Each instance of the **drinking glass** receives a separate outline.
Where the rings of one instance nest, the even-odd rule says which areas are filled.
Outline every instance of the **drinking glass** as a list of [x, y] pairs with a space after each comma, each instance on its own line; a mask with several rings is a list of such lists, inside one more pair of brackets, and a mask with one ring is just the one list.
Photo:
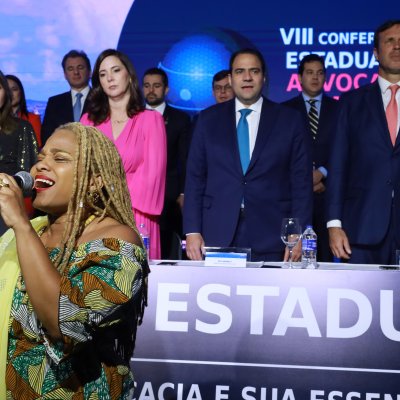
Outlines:
[[282, 220], [281, 231], [281, 238], [284, 243], [289, 249], [289, 268], [293, 268], [292, 259], [293, 248], [294, 248], [300, 239], [302, 235], [302, 230], [298, 218], [285, 218]]

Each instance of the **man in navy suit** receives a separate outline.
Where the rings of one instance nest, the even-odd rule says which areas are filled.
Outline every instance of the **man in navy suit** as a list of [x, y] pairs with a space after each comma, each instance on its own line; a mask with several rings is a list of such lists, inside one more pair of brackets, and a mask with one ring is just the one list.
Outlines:
[[[265, 79], [265, 63], [260, 51], [245, 48], [233, 54], [230, 61], [231, 83], [236, 97], [229, 101], [214, 105], [200, 113], [193, 136], [188, 159], [185, 192], [184, 215], [184, 231], [186, 235], [186, 249], [188, 257], [195, 260], [201, 259], [205, 246], [251, 247], [253, 261], [268, 260], [283, 260], [284, 246], [280, 238], [282, 217], [299, 217], [303, 226], [311, 222], [312, 208], [312, 167], [304, 122], [299, 112], [290, 108], [271, 102], [261, 95]], [[248, 154], [238, 144], [237, 126], [245, 110], [251, 110], [247, 116], [248, 132]], [[242, 162], [243, 156], [250, 159], [248, 167], [243, 170]], [[300, 256], [300, 245], [293, 254], [296, 261]]]
[[[325, 215], [325, 189], [326, 179], [328, 175], [328, 164], [331, 147], [332, 138], [334, 134], [334, 127], [336, 122], [338, 102], [322, 93], [326, 77], [326, 70], [323, 58], [316, 54], [310, 54], [302, 58], [298, 70], [298, 75], [302, 90], [301, 94], [283, 103], [300, 111], [308, 127], [309, 135], [311, 139], [311, 150], [313, 165], [313, 190], [314, 194], [313, 221], [313, 227], [318, 237], [317, 255], [318, 261], [327, 262], [332, 261], [332, 255], [329, 246], [329, 239]], [[310, 123], [310, 119], [309, 114], [311, 110], [311, 103], [315, 106], [317, 122], [313, 125], [314, 121]]]
[[186, 164], [189, 142], [191, 123], [189, 115], [184, 112], [170, 106], [165, 100], [167, 94], [169, 90], [168, 81], [168, 77], [164, 70], [157, 68], [151, 68], [144, 72], [143, 81], [143, 92], [146, 102], [146, 108], [156, 111], [163, 115], [165, 123], [167, 138], [167, 165], [165, 195], [163, 211], [160, 217], [161, 251], [161, 255], [163, 259], [178, 258], [173, 256], [174, 240], [175, 233], [182, 237], [182, 214], [181, 210], [183, 206], [184, 196], [184, 188], [186, 168]]
[[[90, 91], [89, 82], [91, 74], [91, 66], [90, 61], [85, 52], [76, 50], [71, 50], [63, 57], [62, 66], [64, 72], [64, 76], [70, 86], [71, 90], [69, 91], [49, 98], [45, 112], [41, 132], [42, 145], [54, 131], [59, 126], [68, 122], [79, 121], [81, 115], [86, 111], [86, 100]], [[79, 93], [79, 101], [81, 105], [80, 109], [75, 118], [74, 113], [74, 107], [77, 101], [77, 95]]]
[[335, 256], [356, 263], [388, 264], [395, 262], [395, 250], [400, 248], [400, 140], [398, 136], [399, 128], [399, 112], [400, 90], [393, 96], [400, 81], [400, 20], [385, 22], [376, 30], [374, 40], [374, 54], [379, 64], [378, 79], [375, 83], [367, 85], [343, 95], [340, 101], [340, 108], [329, 174], [327, 193], [329, 197], [328, 224], [331, 248]]

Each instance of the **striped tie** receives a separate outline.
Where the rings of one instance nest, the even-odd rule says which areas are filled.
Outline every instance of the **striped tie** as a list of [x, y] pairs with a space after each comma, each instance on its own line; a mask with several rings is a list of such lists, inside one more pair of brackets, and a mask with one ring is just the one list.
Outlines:
[[318, 112], [315, 103], [318, 101], [314, 99], [309, 99], [308, 102], [310, 104], [310, 108], [308, 114], [309, 122], [312, 135], [312, 137], [315, 141], [317, 133], [318, 129]]

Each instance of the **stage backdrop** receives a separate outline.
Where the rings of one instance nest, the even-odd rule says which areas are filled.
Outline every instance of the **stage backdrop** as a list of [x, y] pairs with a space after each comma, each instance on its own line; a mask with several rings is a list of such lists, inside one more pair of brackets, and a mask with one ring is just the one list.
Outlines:
[[268, 84], [264, 92], [273, 100], [282, 101], [299, 93], [296, 70], [299, 59], [308, 52], [316, 52], [325, 56], [328, 69], [327, 92], [334, 96], [375, 79], [376, 67], [372, 52], [372, 31], [382, 22], [392, 17], [393, 2], [385, 0], [378, 3], [339, 0], [322, 5], [312, 0], [271, 2], [260, 0], [240, 3], [227, 0], [206, 0], [198, 1], [176, 0], [119, 0], [111, 3], [106, 0], [93, 0], [77, 1], [67, 0], [34, 2], [26, 0], [0, 1], [0, 69], [4, 72], [18, 75], [22, 80], [26, 90], [30, 108], [42, 112], [48, 97], [68, 89], [60, 65], [62, 56], [72, 48], [85, 49], [93, 62], [102, 50], [109, 47], [116, 47], [128, 53], [135, 65], [140, 78], [147, 67], [159, 66], [167, 71], [171, 82], [170, 101], [174, 106], [194, 113], [212, 103], [211, 90], [211, 76], [220, 69], [227, 68], [230, 53], [240, 47], [254, 46], [260, 49], [266, 60], [268, 68]]
[[329, 75], [325, 88], [330, 95], [335, 96], [376, 79], [376, 64], [372, 54], [374, 29], [391, 16], [389, 4], [385, 2], [374, 5], [374, 9], [369, 10], [369, 2], [338, 0], [323, 7], [310, 0], [300, 2], [292, 0], [277, 2], [258, 1], [240, 4], [229, 0], [189, 2], [182, 0], [156, 1], [136, 0], [131, 9], [122, 31], [118, 47], [129, 54], [134, 61], [140, 77], [146, 68], [157, 65], [166, 70], [172, 79], [174, 86], [170, 94], [170, 102], [177, 107], [194, 112], [213, 103], [211, 92], [211, 77], [220, 69], [228, 67], [229, 53], [244, 46], [255, 46], [264, 54], [268, 69], [268, 84], [264, 91], [271, 99], [280, 102], [298, 94], [300, 88], [296, 74], [298, 62], [306, 53], [317, 52], [325, 57]]

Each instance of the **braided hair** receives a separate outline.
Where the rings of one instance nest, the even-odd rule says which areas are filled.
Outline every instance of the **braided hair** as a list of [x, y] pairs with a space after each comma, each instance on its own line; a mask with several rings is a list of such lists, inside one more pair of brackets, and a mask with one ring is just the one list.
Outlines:
[[[95, 127], [87, 126], [75, 122], [60, 126], [57, 130], [67, 130], [75, 134], [78, 144], [75, 157], [73, 189], [67, 212], [67, 222], [61, 242], [61, 251], [54, 264], [61, 273], [65, 271], [72, 253], [83, 231], [88, 214], [95, 214], [101, 220], [108, 216], [122, 224], [129, 226], [138, 234], [132, 209], [130, 195], [127, 186], [125, 172], [118, 152], [113, 143]], [[144, 308], [147, 304], [147, 276], [149, 271], [147, 263], [143, 269], [142, 286], [142, 298], [138, 315], [139, 324], [142, 320]], [[102, 188], [95, 178], [96, 191], [99, 195], [96, 201], [90, 193], [91, 177], [102, 176]]]

